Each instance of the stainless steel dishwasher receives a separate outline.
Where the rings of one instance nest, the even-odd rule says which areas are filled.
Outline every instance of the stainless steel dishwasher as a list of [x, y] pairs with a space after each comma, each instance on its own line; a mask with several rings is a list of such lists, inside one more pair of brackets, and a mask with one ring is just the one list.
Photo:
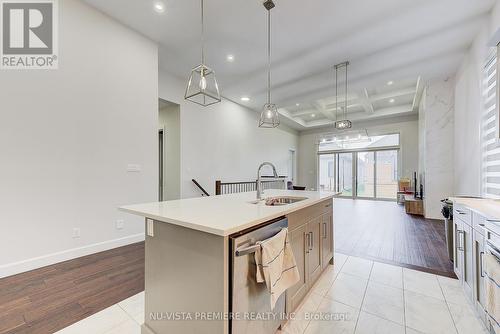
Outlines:
[[282, 217], [275, 220], [237, 234], [230, 236], [230, 251], [231, 257], [230, 266], [230, 309], [234, 318], [230, 320], [230, 334], [275, 334], [277, 329], [280, 327], [285, 311], [285, 293], [279, 298], [273, 311], [270, 304], [270, 295], [265, 284], [256, 282], [256, 264], [254, 258], [255, 250], [259, 247], [258, 243], [272, 237], [288, 226], [288, 220]]

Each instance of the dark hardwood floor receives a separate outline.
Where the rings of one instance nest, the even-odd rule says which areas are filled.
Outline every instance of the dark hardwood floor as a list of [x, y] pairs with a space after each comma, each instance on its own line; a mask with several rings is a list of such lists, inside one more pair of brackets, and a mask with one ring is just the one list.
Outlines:
[[19, 334], [38, 334], [53, 333], [69, 325], [85, 318], [144, 290], [144, 243], [137, 243], [46, 267], [6, 278], [0, 280], [0, 333]]
[[335, 234], [335, 248], [337, 252], [410, 268], [451, 277], [455, 277], [452, 263], [448, 258], [445, 239], [444, 221], [426, 219], [422, 217], [407, 215], [402, 207], [393, 202], [343, 199], [335, 199], [334, 210]]

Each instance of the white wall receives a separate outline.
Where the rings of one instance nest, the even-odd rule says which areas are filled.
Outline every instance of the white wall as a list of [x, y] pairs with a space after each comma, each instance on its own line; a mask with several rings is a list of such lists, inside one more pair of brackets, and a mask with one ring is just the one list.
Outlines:
[[454, 189], [456, 195], [481, 196], [481, 162], [480, 139], [480, 123], [482, 111], [482, 75], [483, 67], [490, 49], [488, 43], [495, 32], [500, 26], [500, 4], [497, 4], [493, 10], [489, 22], [485, 22], [483, 29], [479, 33], [456, 75], [455, 96], [455, 126], [454, 131], [455, 145], [454, 164], [455, 168]]
[[[353, 129], [367, 129], [369, 135], [377, 135], [393, 133], [400, 133], [401, 146], [400, 155], [400, 176], [411, 177], [412, 173], [418, 169], [418, 121], [413, 117], [409, 118], [402, 118], [395, 122], [390, 124], [387, 120], [371, 121], [368, 123], [354, 124]], [[331, 130], [318, 129], [318, 130], [302, 133], [299, 140], [298, 169], [299, 173], [298, 180], [299, 185], [305, 186], [309, 189], [317, 189], [317, 174], [318, 170], [317, 163], [317, 145], [323, 133], [331, 133]]]
[[176, 78], [160, 70], [159, 94], [160, 98], [180, 104], [181, 124], [181, 198], [201, 196], [201, 192], [194, 185], [190, 179], [195, 179], [211, 194], [215, 194], [215, 180], [236, 181], [255, 180], [258, 165], [264, 161], [269, 161], [275, 164], [280, 174], [287, 175], [288, 169], [289, 149], [297, 149], [298, 143], [298, 137], [295, 132], [285, 127], [281, 127], [277, 129], [264, 129], [258, 128], [258, 113], [228, 100], [224, 100], [218, 104], [205, 108], [184, 100], [183, 96], [186, 82], [182, 79]]
[[437, 219], [442, 219], [440, 200], [449, 197], [453, 195], [454, 163], [454, 78], [448, 78], [446, 79], [434, 79], [427, 82], [419, 112], [424, 116], [419, 128], [420, 132], [419, 137], [421, 139], [424, 150], [423, 159], [420, 169], [423, 173], [424, 181], [424, 208], [426, 218]]
[[180, 198], [180, 158], [181, 154], [180, 149], [180, 105], [175, 105], [159, 109], [159, 124], [164, 130], [164, 156], [163, 195], [163, 200], [174, 200]]
[[[418, 115], [419, 113], [418, 122], [418, 148], [419, 146], [418, 152], [419, 154], [417, 179], [417, 189], [420, 183], [424, 184], [425, 180], [425, 120], [425, 115], [424, 108], [426, 104], [427, 89], [424, 88], [421, 99], [419, 104], [419, 108]], [[412, 179], [412, 183], [414, 179], [412, 176], [411, 181]]]
[[[155, 44], [81, 2], [73, 0], [59, 1], [60, 14], [59, 69], [51, 71], [1, 71], [0, 76], [0, 224], [0, 277], [143, 239], [143, 220], [117, 211], [119, 205], [155, 200], [157, 193], [157, 126], [158, 104], [157, 84], [158, 80], [157, 49]], [[141, 164], [141, 173], [127, 173], [127, 164]], [[125, 219], [124, 230], [116, 230], [115, 225], [117, 219]], [[73, 240], [72, 233], [76, 227], [81, 229], [81, 237]]]

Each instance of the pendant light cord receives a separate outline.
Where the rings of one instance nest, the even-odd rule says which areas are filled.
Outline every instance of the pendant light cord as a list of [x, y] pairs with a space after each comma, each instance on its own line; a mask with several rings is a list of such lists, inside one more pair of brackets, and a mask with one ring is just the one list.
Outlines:
[[339, 67], [335, 66], [335, 94], [336, 98], [335, 107], [336, 105], [335, 114], [335, 120], [337, 123], [338, 119], [338, 68]]
[[346, 63], [345, 68], [345, 99], [344, 116], [344, 120], [347, 120], [347, 114], [348, 100], [347, 102], [348, 96], [348, 69], [349, 63]]
[[204, 0], [201, 0], [201, 52], [202, 64], [205, 64], [204, 43], [205, 41], [204, 38]]
[[268, 13], [268, 90], [267, 99], [268, 104], [272, 103], [271, 102], [271, 12], [269, 8]]

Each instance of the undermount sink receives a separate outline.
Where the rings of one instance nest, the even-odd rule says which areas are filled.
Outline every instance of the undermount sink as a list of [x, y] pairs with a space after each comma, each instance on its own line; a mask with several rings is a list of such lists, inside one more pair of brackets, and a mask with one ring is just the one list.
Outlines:
[[286, 196], [282, 196], [280, 197], [270, 197], [262, 200], [258, 200], [250, 202], [252, 204], [257, 204], [264, 200], [266, 206], [281, 206], [296, 203], [307, 199], [307, 197], [298, 197]]

